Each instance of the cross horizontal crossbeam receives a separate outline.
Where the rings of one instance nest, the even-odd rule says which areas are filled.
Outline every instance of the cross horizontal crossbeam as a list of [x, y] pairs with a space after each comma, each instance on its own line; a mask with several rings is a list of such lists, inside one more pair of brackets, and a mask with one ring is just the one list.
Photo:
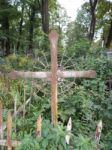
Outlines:
[[[25, 71], [27, 72], [23, 71], [13, 71], [9, 73], [7, 73], [7, 77], [9, 77], [11, 79], [20, 79], [18, 78], [26, 79], [35, 78], [42, 79], [46, 79], [50, 80], [51, 78], [51, 72], [35, 72]], [[88, 78], [92, 78], [96, 77], [96, 72], [92, 70], [86, 71], [76, 71], [70, 70], [72, 71], [68, 70], [70, 71], [59, 71], [61, 70], [57, 71], [57, 78], [71, 78], [71, 77], [75, 78], [79, 78], [83, 77]], [[0, 72], [0, 76], [4, 76], [6, 74], [4, 74]]]

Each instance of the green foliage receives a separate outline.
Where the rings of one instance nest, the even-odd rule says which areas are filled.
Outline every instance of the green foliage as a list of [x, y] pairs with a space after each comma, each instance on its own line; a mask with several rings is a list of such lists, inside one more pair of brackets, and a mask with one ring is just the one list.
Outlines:
[[89, 40], [85, 39], [80, 39], [80, 40], [73, 42], [75, 43], [71, 45], [73, 46], [69, 47], [69, 51], [68, 51], [71, 56], [75, 51], [75, 56], [80, 57], [78, 56], [82, 56], [80, 55], [84, 56], [88, 53], [90, 53], [89, 47], [90, 49], [90, 44]]
[[83, 137], [83, 136], [79, 134], [79, 135], [75, 140], [77, 141], [75, 142], [79, 144], [76, 144], [76, 148], [74, 149], [79, 150], [79, 149], [82, 150], [94, 150], [95, 148], [95, 142], [91, 140], [91, 139], [87, 137]]
[[[17, 100], [17, 108], [19, 108], [30, 96], [31, 98], [30, 104], [26, 105], [25, 110], [26, 114], [24, 119], [23, 111], [19, 113], [19, 114], [14, 121], [14, 127], [16, 127], [17, 131], [16, 135], [14, 137], [23, 141], [23, 145], [20, 149], [54, 149], [58, 149], [62, 150], [67, 149], [74, 149], [90, 150], [94, 149], [96, 145], [94, 139], [95, 132], [97, 121], [101, 119], [103, 120], [103, 128], [100, 146], [101, 144], [102, 149], [109, 150], [112, 146], [112, 141], [111, 137], [112, 127], [112, 106], [111, 102], [112, 96], [112, 92], [107, 90], [106, 81], [111, 77], [112, 71], [112, 61], [101, 55], [97, 53], [97, 55], [91, 54], [81, 57], [76, 58], [75, 56], [70, 59], [72, 60], [68, 62], [71, 67], [68, 69], [73, 69], [72, 62], [74, 62], [75, 66], [75, 70], [88, 70], [92, 69], [97, 71], [97, 77], [94, 79], [74, 79], [76, 80], [69, 79], [59, 82], [59, 90], [58, 88], [59, 96], [58, 108], [59, 112], [59, 122], [61, 122], [57, 128], [53, 128], [49, 121], [51, 117], [50, 104], [50, 85], [47, 81], [33, 80], [26, 81], [26, 80], [11, 81], [5, 78], [2, 78], [0, 84], [0, 99], [3, 103], [5, 108], [7, 108], [4, 116], [6, 119], [6, 113], [10, 108], [13, 112], [14, 101]], [[5, 68], [17, 69], [15, 68], [27, 70], [28, 69], [33, 71], [37, 70], [44, 70], [41, 65], [37, 62], [27, 57], [19, 56], [15, 55], [11, 55], [5, 60], [1, 59], [2, 66], [9, 66]], [[72, 125], [73, 123], [70, 145], [66, 145], [65, 140], [66, 131], [65, 127], [70, 116], [72, 119]], [[41, 113], [43, 119], [42, 134], [42, 138], [36, 138], [35, 136], [36, 120]], [[63, 63], [67, 62], [67, 58], [65, 56]], [[65, 67], [68, 65], [66, 63]], [[25, 65], [19, 65], [24, 64]]]
[[60, 125], [55, 128], [53, 128], [49, 121], [47, 121], [47, 120], [43, 122], [42, 132], [42, 136], [41, 138], [37, 137], [36, 139], [36, 136], [32, 137], [31, 135], [25, 135], [23, 140], [23, 144], [22, 147], [21, 147], [18, 149], [16, 150], [28, 150], [32, 149], [34, 150], [38, 149], [39, 150], [43, 149], [44, 150], [48, 150], [46, 149], [50, 150], [55, 149], [53, 150], [59, 149], [66, 150], [68, 149], [66, 144], [65, 141], [65, 133], [62, 125]]
[[80, 135], [76, 137], [71, 134], [72, 139], [71, 144], [72, 145], [68, 145], [65, 143], [65, 139], [66, 133], [64, 128], [61, 123], [56, 127], [54, 129], [48, 120], [47, 120], [43, 122], [42, 133], [42, 137], [39, 138], [39, 137], [32, 136], [31, 134], [27, 135], [25, 135], [22, 142], [22, 146], [16, 149], [19, 150], [31, 150], [29, 149], [38, 150], [44, 149], [42, 150], [58, 150], [56, 149], [63, 150], [68, 150], [76, 148], [74, 149], [78, 150], [81, 149], [85, 150], [89, 150], [89, 149], [93, 150], [95, 145], [95, 142], [91, 139], [85, 136], [84, 138], [83, 135]]
[[109, 30], [111, 25], [112, 11], [112, 2], [111, 1], [103, 0], [101, 1], [99, 1], [97, 9], [97, 16], [96, 14], [97, 18], [97, 21], [98, 19], [96, 29], [99, 29], [99, 31], [102, 27], [102, 38], [106, 43], [107, 38], [109, 34]]
[[81, 8], [82, 9], [78, 10], [77, 17], [75, 21], [74, 22], [70, 22], [68, 25], [66, 35], [67, 33], [67, 41], [66, 45], [67, 49], [67, 52], [69, 52], [69, 54], [73, 55], [75, 52], [75, 56], [84, 56], [90, 52], [90, 49], [91, 43], [88, 38], [90, 25], [90, 9], [89, 3], [84, 3]]

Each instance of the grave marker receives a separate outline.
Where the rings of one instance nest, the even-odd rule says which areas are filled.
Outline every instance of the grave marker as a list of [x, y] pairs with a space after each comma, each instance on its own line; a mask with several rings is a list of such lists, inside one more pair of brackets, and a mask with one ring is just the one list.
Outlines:
[[[16, 79], [20, 78], [24, 79], [33, 78], [45, 79], [50, 80], [51, 84], [51, 109], [52, 123], [55, 127], [57, 124], [58, 115], [57, 106], [58, 101], [57, 97], [58, 93], [57, 86], [58, 78], [82, 78], [80, 77], [87, 78], [94, 78], [96, 76], [96, 72], [91, 70], [87, 71], [70, 71], [63, 70], [65, 71], [58, 70], [58, 66], [57, 53], [58, 34], [54, 31], [52, 31], [49, 35], [50, 44], [51, 50], [51, 72], [34, 72], [26, 71], [28, 72], [22, 71], [13, 71], [7, 74], [8, 77], [12, 79]], [[4, 74], [0, 72], [0, 76], [4, 76]]]

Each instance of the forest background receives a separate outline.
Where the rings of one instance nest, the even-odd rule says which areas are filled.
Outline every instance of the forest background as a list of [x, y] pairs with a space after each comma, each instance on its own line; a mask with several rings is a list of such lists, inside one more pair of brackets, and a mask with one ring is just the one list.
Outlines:
[[[112, 83], [108, 83], [112, 78], [112, 67], [111, 52], [108, 58], [107, 56], [107, 52], [112, 50], [112, 2], [108, 0], [90, 0], [84, 1], [84, 3], [78, 11], [75, 21], [71, 21], [67, 14], [65, 9], [61, 7], [57, 0], [0, 0], [0, 71], [6, 75], [9, 72], [13, 70], [46, 71], [50, 69], [50, 51], [48, 35], [51, 30], [55, 30], [59, 33], [58, 55], [59, 65], [63, 66], [64, 69], [85, 70], [92, 69], [97, 72], [97, 77], [94, 79], [69, 79], [59, 82], [59, 101], [58, 105], [59, 113], [59, 126], [54, 129], [50, 123], [50, 86], [47, 81], [33, 80], [20, 80], [16, 81], [10, 80], [5, 76], [0, 79], [0, 99], [4, 106], [4, 121], [6, 121], [6, 115], [9, 110], [11, 110], [13, 114], [15, 103], [17, 108], [25, 104], [28, 98], [31, 97], [31, 101], [24, 108], [14, 119], [14, 131], [13, 137], [19, 140], [22, 139], [24, 145], [20, 149], [28, 150], [45, 149], [57, 149], [62, 150], [74, 148], [75, 149], [91, 150], [95, 148], [95, 138], [94, 138], [97, 121], [102, 119], [103, 123], [103, 128], [100, 145], [102, 149], [107, 150], [112, 149]], [[37, 117], [42, 113], [43, 121], [42, 139], [36, 139], [34, 131], [35, 129], [35, 124]], [[66, 131], [65, 127], [70, 116], [73, 124], [72, 135], [70, 145], [66, 145], [65, 140]]]

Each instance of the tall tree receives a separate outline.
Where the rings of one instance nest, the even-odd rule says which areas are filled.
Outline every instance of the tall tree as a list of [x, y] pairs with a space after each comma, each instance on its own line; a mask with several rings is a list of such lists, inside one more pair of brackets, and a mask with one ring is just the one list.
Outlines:
[[108, 35], [107, 37], [106, 46], [107, 48], [111, 48], [110, 47], [112, 40], [112, 19], [111, 22]]
[[19, 36], [17, 40], [17, 46], [16, 47], [18, 53], [18, 51], [20, 46], [20, 42], [22, 33], [23, 23], [24, 19], [23, 21], [24, 17], [23, 19], [24, 13], [24, 9], [25, 5], [24, 1], [20, 3], [22, 3], [22, 4], [21, 8], [22, 6], [21, 11], [21, 18], [20, 19], [18, 31], [19, 31]]
[[6, 55], [6, 56], [10, 54], [11, 52], [11, 50], [13, 46], [14, 41], [14, 37], [13, 36], [15, 31], [16, 36], [17, 35], [16, 31], [17, 25], [16, 27], [16, 23], [18, 20], [19, 13], [17, 9], [11, 2], [11, 0], [0, 0], [0, 23], [1, 27], [0, 31], [1, 33], [0, 39], [2, 47], [3, 52], [4, 50], [4, 55]]
[[31, 10], [31, 14], [29, 20], [30, 18], [29, 22], [30, 20], [29, 24], [30, 22], [29, 33], [29, 44], [28, 49], [29, 53], [33, 53], [33, 39], [34, 27], [35, 17], [36, 9], [32, 7]]
[[96, 8], [98, 1], [99, 0], [89, 0], [90, 6], [91, 19], [90, 28], [89, 35], [89, 39], [92, 41], [94, 37], [95, 30], [96, 20]]
[[42, 23], [42, 28], [44, 32], [44, 33], [48, 34], [49, 32], [49, 13], [48, 4], [48, 0], [42, 0], [41, 5], [41, 9]]
[[101, 37], [104, 42], [104, 46], [107, 48], [110, 48], [111, 47], [112, 37], [112, 2], [107, 0], [102, 0], [101, 2], [100, 0], [97, 6], [97, 27], [98, 31], [100, 29], [102, 31], [102, 35]]
[[68, 25], [67, 31], [68, 41], [67, 43], [68, 47], [69, 47], [78, 41], [85, 39], [88, 39], [89, 30], [90, 26], [90, 21], [91, 15], [90, 17], [90, 13], [89, 9], [90, 11], [90, 6], [88, 2], [84, 3], [81, 7], [82, 8], [78, 10], [77, 16], [75, 21], [74, 22], [70, 22]]
[[11, 5], [10, 6], [10, 1], [6, 0], [1, 0], [0, 3], [1, 10], [0, 15], [0, 19], [1, 29], [3, 33], [3, 38], [0, 39], [1, 40], [1, 44], [3, 49], [6, 56], [10, 54], [10, 45], [9, 30], [9, 25], [10, 27], [9, 22], [9, 13]]
[[38, 13], [40, 11], [39, 6], [40, 2], [36, 0], [30, 1], [32, 0], [27, 0], [27, 2], [29, 6], [30, 13], [29, 14], [29, 28], [28, 43], [28, 53], [33, 54], [33, 44], [34, 46], [33, 41], [34, 33], [35, 25], [35, 21], [36, 17], [35, 19], [36, 13]]

